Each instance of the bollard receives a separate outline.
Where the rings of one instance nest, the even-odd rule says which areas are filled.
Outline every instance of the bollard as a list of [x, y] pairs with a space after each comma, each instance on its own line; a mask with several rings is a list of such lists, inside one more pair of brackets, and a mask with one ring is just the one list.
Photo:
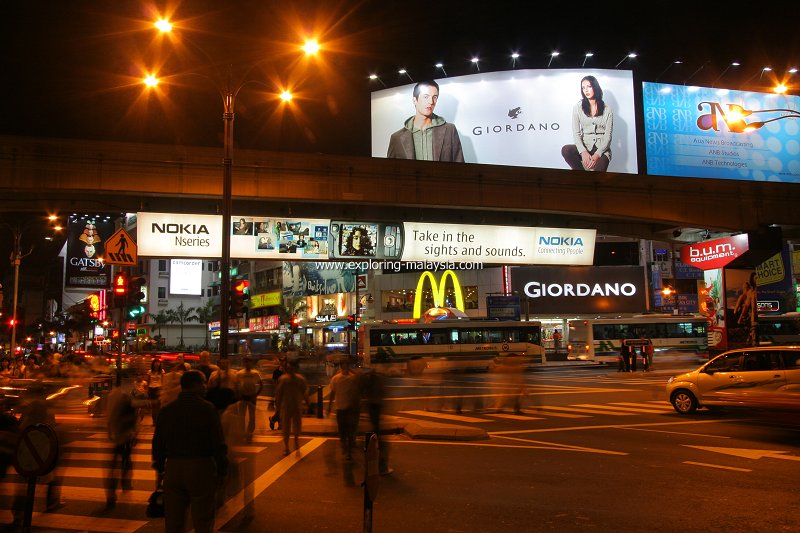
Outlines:
[[321, 419], [324, 416], [323, 411], [323, 386], [318, 384], [317, 389], [317, 394], [316, 417]]

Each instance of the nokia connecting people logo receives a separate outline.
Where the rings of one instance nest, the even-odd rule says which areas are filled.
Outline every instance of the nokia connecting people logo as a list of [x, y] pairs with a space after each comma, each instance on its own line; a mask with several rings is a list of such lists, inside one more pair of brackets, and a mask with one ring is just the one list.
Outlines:
[[454, 271], [448, 269], [442, 273], [439, 282], [436, 281], [434, 274], [430, 271], [426, 271], [421, 274], [416, 287], [412, 318], [417, 319], [422, 317], [423, 290], [426, 280], [430, 282], [434, 307], [444, 307], [446, 294], [445, 288], [448, 278], [452, 280], [455, 300], [455, 308], [463, 312], [465, 309], [463, 293], [460, 282]]

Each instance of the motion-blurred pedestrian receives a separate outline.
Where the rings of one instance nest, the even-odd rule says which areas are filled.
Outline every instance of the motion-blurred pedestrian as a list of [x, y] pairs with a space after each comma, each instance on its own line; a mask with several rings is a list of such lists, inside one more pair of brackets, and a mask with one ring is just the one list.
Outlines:
[[336, 418], [342, 451], [346, 460], [352, 460], [352, 450], [355, 445], [356, 434], [358, 428], [360, 400], [360, 381], [357, 374], [350, 369], [350, 362], [347, 356], [342, 356], [340, 360], [340, 371], [331, 379], [328, 411], [329, 415], [334, 404], [336, 408]]
[[161, 358], [155, 357], [151, 362], [151, 366], [147, 373], [148, 391], [148, 398], [150, 401], [150, 407], [153, 426], [155, 426], [160, 408], [160, 392], [164, 381], [165, 371], [163, 368]]
[[152, 455], [154, 467], [163, 478], [165, 517], [165, 532], [185, 532], [187, 510], [191, 507], [192, 524], [198, 533], [213, 532], [216, 508], [215, 502], [217, 487], [224, 481], [228, 467], [227, 449], [219, 414], [214, 406], [203, 398], [205, 394], [205, 378], [201, 372], [191, 369], [182, 375], [180, 381], [181, 391], [177, 399], [162, 408], [154, 433], [152, 445]]
[[630, 348], [627, 343], [626, 339], [622, 339], [620, 347], [619, 364], [618, 372], [628, 372], [630, 363]]
[[388, 442], [381, 437], [381, 420], [386, 392], [385, 376], [373, 370], [361, 374], [363, 382], [362, 387], [363, 396], [366, 401], [371, 430], [375, 434], [379, 444], [379, 472], [384, 475], [390, 474], [392, 471], [388, 465], [389, 453]]
[[254, 369], [252, 357], [246, 356], [244, 359], [244, 368], [238, 371], [236, 376], [240, 406], [244, 407], [246, 411], [245, 416], [247, 417], [246, 426], [246, 436], [247, 440], [251, 440], [255, 429], [255, 423], [257, 403], [257, 399], [262, 389], [262, 379], [258, 371]]
[[289, 446], [289, 439], [291, 433], [294, 437], [295, 450], [299, 452], [299, 439], [302, 429], [302, 414], [308, 391], [307, 381], [301, 374], [297, 373], [297, 363], [293, 361], [286, 361], [286, 373], [280, 377], [275, 395], [276, 411], [280, 416], [284, 447], [284, 455], [288, 455], [290, 451]]
[[498, 394], [497, 399], [497, 410], [501, 412], [507, 407], [513, 409], [514, 413], [521, 414], [524, 398], [527, 392], [523, 374], [524, 370], [524, 364], [523, 357], [518, 354], [510, 354], [504, 357], [496, 367], [496, 372], [501, 375], [501, 380], [497, 385]]
[[221, 413], [225, 411], [229, 406], [236, 403], [237, 377], [235, 371], [230, 368], [230, 362], [228, 358], [218, 360], [218, 367], [220, 368], [212, 373], [208, 385], [207, 398], [217, 409]]
[[180, 392], [180, 382], [182, 375], [185, 371], [185, 367], [184, 362], [176, 361], [172, 366], [169, 372], [164, 375], [162, 384], [159, 396], [160, 406], [162, 408], [177, 398]]
[[203, 373], [206, 378], [206, 383], [208, 383], [210, 379], [211, 374], [215, 371], [219, 369], [219, 367], [211, 362], [211, 354], [207, 351], [201, 351], [199, 354], [199, 363], [196, 369]]
[[138, 413], [132, 395], [121, 388], [115, 388], [109, 395], [107, 401], [107, 435], [113, 447], [106, 482], [106, 507], [109, 509], [114, 507], [117, 500], [116, 489], [119, 482], [123, 491], [132, 490], [132, 465], [131, 454], [136, 442], [138, 430]]
[[[287, 360], [285, 356], [281, 356], [278, 361], [278, 365], [274, 370], [272, 374], [272, 380], [274, 396], [277, 394], [277, 388], [280, 378], [285, 374], [286, 364]], [[275, 407], [275, 411], [273, 415], [269, 417], [269, 426], [271, 430], [275, 429], [276, 423], [280, 428], [280, 413], [277, 408], [277, 404], [273, 399], [273, 406]]]

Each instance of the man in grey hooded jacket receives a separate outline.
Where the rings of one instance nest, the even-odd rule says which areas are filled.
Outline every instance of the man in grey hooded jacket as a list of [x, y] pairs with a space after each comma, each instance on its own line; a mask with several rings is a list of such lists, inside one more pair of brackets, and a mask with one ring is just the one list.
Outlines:
[[438, 100], [439, 92], [439, 85], [434, 81], [426, 81], [415, 84], [412, 98], [416, 111], [415, 115], [406, 120], [403, 128], [392, 134], [389, 144], [387, 158], [456, 162], [464, 162], [462, 148], [459, 136], [455, 126], [433, 112]]

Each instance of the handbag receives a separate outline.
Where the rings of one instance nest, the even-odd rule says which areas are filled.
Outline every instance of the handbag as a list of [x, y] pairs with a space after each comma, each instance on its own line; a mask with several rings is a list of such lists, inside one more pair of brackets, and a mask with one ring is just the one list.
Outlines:
[[151, 518], [159, 518], [164, 517], [165, 512], [164, 503], [164, 494], [163, 489], [159, 488], [152, 492], [148, 500], [146, 511], [147, 516]]

